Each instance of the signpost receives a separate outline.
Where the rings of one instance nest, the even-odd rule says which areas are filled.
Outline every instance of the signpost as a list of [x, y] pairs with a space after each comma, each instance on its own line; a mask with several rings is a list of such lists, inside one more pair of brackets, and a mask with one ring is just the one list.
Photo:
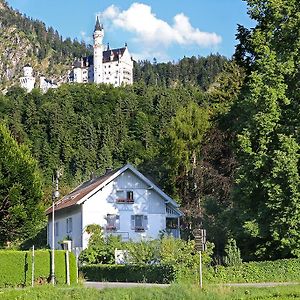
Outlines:
[[202, 290], [203, 285], [202, 280], [202, 252], [206, 251], [206, 231], [207, 230], [198, 228], [193, 230], [193, 234], [195, 238], [195, 248], [199, 253], [199, 279], [200, 287]]

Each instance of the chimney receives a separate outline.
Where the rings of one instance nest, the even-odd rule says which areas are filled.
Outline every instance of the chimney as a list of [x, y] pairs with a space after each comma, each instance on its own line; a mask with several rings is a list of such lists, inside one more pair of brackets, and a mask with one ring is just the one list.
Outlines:
[[112, 171], [112, 168], [111, 167], [107, 167], [106, 170], [105, 175], [106, 175]]
[[95, 175], [93, 171], [92, 171], [90, 175], [90, 181], [94, 180], [95, 179]]

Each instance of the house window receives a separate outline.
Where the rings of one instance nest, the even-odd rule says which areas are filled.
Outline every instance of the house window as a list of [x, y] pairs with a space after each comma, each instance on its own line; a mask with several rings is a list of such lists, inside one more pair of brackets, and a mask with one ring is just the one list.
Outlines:
[[66, 221], [66, 232], [68, 233], [72, 233], [72, 218], [67, 218]]
[[126, 191], [126, 194], [124, 190], [120, 191], [117, 191], [117, 197], [116, 202], [119, 203], [134, 203], [134, 196], [133, 191]]
[[147, 230], [148, 224], [148, 217], [145, 215], [132, 215], [131, 218], [131, 228], [137, 232], [142, 232], [146, 230]]
[[113, 214], [107, 214], [106, 219], [107, 221], [106, 230], [118, 230], [120, 227], [120, 219], [119, 215]]
[[55, 236], [58, 236], [59, 234], [59, 222], [55, 222]]
[[134, 202], [133, 191], [127, 191], [127, 198], [128, 202]]

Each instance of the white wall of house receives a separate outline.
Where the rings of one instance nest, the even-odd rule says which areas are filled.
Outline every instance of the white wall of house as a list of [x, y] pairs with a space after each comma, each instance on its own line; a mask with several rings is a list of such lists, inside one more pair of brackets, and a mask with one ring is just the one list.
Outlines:
[[[83, 216], [82, 220], [83, 230], [88, 225], [94, 223], [106, 228], [107, 222], [106, 220], [107, 214], [114, 214], [119, 215], [119, 228], [114, 231], [108, 231], [104, 234], [112, 234], [116, 235], [120, 234], [124, 240], [129, 239], [136, 241], [143, 239], [153, 239], [158, 238], [160, 231], [165, 229], [166, 225], [166, 220], [165, 201], [152, 187], [147, 185], [131, 171], [127, 170], [107, 185], [101, 190], [96, 193], [83, 203], [82, 208], [82, 212]], [[132, 222], [131, 220], [133, 215], [140, 215], [147, 216], [148, 225], [144, 232], [136, 232], [132, 227]], [[121, 198], [122, 193], [126, 194], [127, 191], [132, 191], [133, 195], [134, 203], [116, 203], [116, 198]], [[89, 235], [84, 231], [83, 238], [83, 248], [87, 247]]]
[[[82, 219], [81, 206], [76, 206], [69, 209], [60, 210], [55, 212], [54, 216], [55, 230], [55, 237], [54, 241], [55, 249], [61, 249], [60, 241], [65, 240], [68, 235], [72, 240], [72, 248], [77, 247], [82, 247], [82, 240], [81, 236], [82, 230]], [[48, 244], [52, 247], [52, 215], [48, 215], [49, 220], [48, 221], [47, 236]], [[71, 229], [67, 230], [67, 218], [72, 219]]]

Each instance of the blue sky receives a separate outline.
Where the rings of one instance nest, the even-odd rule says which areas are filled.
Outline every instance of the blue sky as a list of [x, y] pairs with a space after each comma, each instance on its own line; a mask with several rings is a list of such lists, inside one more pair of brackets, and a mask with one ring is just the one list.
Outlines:
[[105, 33], [104, 43], [109, 42], [111, 48], [122, 47], [126, 41], [134, 59], [147, 59], [151, 60], [155, 57], [159, 61], [177, 60], [185, 56], [203, 56], [217, 52], [228, 57], [232, 56], [236, 42], [235, 37], [237, 24], [241, 24], [249, 28], [255, 24], [248, 18], [246, 3], [242, 0], [148, 0], [138, 1], [118, 0], [114, 1], [98, 0], [8, 0], [9, 5], [30, 17], [43, 21], [47, 26], [51, 26], [61, 34], [64, 38], [68, 37], [75, 38], [91, 43], [96, 15], [100, 16], [101, 21], [104, 25]]

